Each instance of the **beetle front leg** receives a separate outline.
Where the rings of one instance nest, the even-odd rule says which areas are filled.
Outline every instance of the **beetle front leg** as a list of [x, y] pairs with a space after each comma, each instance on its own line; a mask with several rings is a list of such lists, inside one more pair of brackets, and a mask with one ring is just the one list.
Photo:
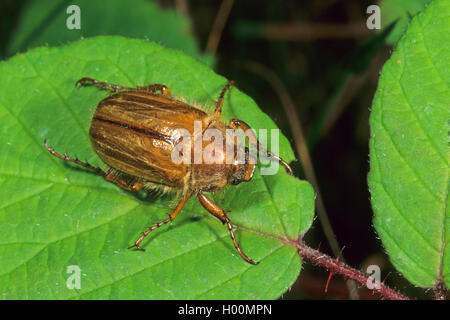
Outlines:
[[228, 90], [232, 87], [231, 86], [235, 85], [235, 81], [233, 80], [232, 80], [228, 82], [222, 90], [218, 100], [217, 101], [215, 111], [215, 117], [218, 119], [220, 119], [221, 115], [224, 98], [224, 96], [227, 90]]
[[197, 196], [199, 200], [203, 207], [216, 217], [220, 219], [223, 223], [227, 224], [228, 231], [235, 247], [242, 259], [249, 263], [255, 265], [259, 263], [254, 261], [246, 256], [240, 248], [235, 238], [234, 232], [232, 228], [231, 223], [229, 219], [225, 213], [223, 209], [216, 205], [213, 201], [208, 198], [202, 193], [198, 193]]
[[144, 251], [144, 250], [140, 245], [140, 244], [147, 235], [152, 231], [174, 220], [192, 194], [192, 192], [188, 192], [179, 202], [177, 206], [172, 212], [167, 219], [155, 224], [142, 233], [142, 234], [132, 246], [128, 247], [128, 249], [135, 247], [139, 250]]
[[99, 168], [100, 167], [95, 167], [91, 165], [87, 162], [80, 161], [78, 158], [74, 158], [70, 157], [66, 154], [62, 155], [56, 152], [53, 148], [48, 145], [45, 139], [44, 144], [46, 148], [50, 153], [52, 155], [60, 159], [77, 164], [91, 170], [102, 176], [106, 180], [115, 184], [120, 187], [130, 191], [135, 191], [139, 190], [143, 187], [142, 183], [136, 181], [132, 183], [128, 182], [115, 173], [110, 170], [106, 172]]
[[284, 166], [286, 171], [289, 175], [293, 176], [293, 172], [292, 169], [287, 162], [285, 162], [282, 158], [267, 150], [261, 147], [259, 141], [258, 141], [254, 132], [250, 127], [248, 124], [241, 120], [237, 119], [232, 119], [229, 124], [232, 128], [236, 130], [240, 128], [241, 129], [246, 133], [248, 134], [248, 138], [250, 143], [255, 145], [257, 148], [257, 150], [267, 154], [267, 156], [274, 159], [278, 161]]
[[132, 90], [132, 88], [111, 84], [97, 80], [87, 77], [83, 77], [76, 82], [75, 85], [88, 86], [95, 85], [99, 87], [101, 89], [105, 89], [109, 90], [113, 92], [120, 90]]

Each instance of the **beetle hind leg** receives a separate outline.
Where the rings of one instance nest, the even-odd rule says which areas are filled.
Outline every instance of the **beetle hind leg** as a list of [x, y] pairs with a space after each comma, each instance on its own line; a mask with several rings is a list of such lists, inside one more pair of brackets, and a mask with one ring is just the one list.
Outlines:
[[128, 182], [122, 178], [116, 173], [110, 170], [106, 172], [99, 168], [93, 166], [87, 162], [80, 161], [77, 157], [73, 158], [64, 153], [65, 154], [60, 154], [54, 150], [51, 146], [48, 145], [45, 139], [44, 144], [51, 155], [63, 160], [77, 164], [95, 172], [100, 175], [106, 180], [115, 184], [118, 186], [130, 191], [137, 191], [143, 187], [142, 183], [135, 181], [131, 183]]
[[117, 185], [118, 186], [130, 191], [137, 191], [143, 188], [143, 184], [142, 183], [138, 181], [134, 181], [130, 183], [121, 177], [116, 173], [110, 169], [106, 172], [103, 172], [103, 175], [104, 179]]
[[122, 86], [108, 83], [97, 80], [87, 77], [83, 77], [76, 82], [75, 85], [87, 86], [91, 86], [93, 85], [97, 86], [101, 89], [105, 89], [113, 92], [121, 90], [131, 90], [132, 88]]
[[159, 92], [164, 95], [171, 96], [171, 93], [169, 89], [166, 85], [160, 84], [153, 84], [145, 86], [140, 86], [136, 88], [138, 91], [142, 91], [149, 92], [155, 94], [158, 92]]

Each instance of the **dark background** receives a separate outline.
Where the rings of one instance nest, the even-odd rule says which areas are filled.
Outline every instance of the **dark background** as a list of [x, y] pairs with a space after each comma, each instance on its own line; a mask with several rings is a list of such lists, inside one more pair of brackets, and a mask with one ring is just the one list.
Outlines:
[[[384, 36], [367, 29], [365, 23], [367, 18], [366, 9], [374, 1], [337, 1], [333, 0], [303, 1], [288, 0], [284, 1], [263, 0], [259, 1], [234, 1], [230, 14], [227, 18], [218, 46], [209, 50], [215, 57], [215, 71], [229, 79], [237, 80], [238, 88], [254, 99], [261, 109], [272, 118], [295, 147], [294, 138], [288, 120], [292, 115], [285, 112], [277, 92], [267, 78], [276, 75], [286, 88], [294, 103], [299, 121], [305, 134], [320, 189], [330, 221], [340, 246], [345, 247], [343, 254], [348, 264], [363, 271], [367, 265], [376, 264], [382, 268], [382, 278], [388, 275], [385, 283], [412, 297], [429, 298], [428, 293], [411, 285], [392, 266], [372, 225], [373, 214], [370, 204], [370, 195], [367, 185], [367, 176], [369, 169], [368, 145], [369, 133], [369, 113], [380, 70], [393, 48], [384, 42]], [[334, 276], [325, 294], [328, 272], [320, 267], [304, 262], [304, 268], [298, 280], [280, 299], [349, 299], [348, 290], [342, 277]], [[201, 51], [207, 49], [210, 34], [222, 1], [174, 1], [158, 1], [162, 7], [174, 9], [191, 19], [192, 29]], [[8, 42], [20, 20], [20, 14], [27, 1], [3, 0], [0, 4], [0, 57], [7, 58], [6, 50]], [[317, 217], [304, 239], [307, 244], [333, 256]], [[359, 288], [360, 299], [380, 299], [363, 288]], [[305, 174], [299, 161], [292, 165], [297, 176], [305, 180]], [[270, 33], [268, 28], [274, 25], [279, 27], [276, 32]], [[336, 25], [342, 26], [344, 31], [337, 32]], [[257, 72], [264, 66], [264, 73]]]

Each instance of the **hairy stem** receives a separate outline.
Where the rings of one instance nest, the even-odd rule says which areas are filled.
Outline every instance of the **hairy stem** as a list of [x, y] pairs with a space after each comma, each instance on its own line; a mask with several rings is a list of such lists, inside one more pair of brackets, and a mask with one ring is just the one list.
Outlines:
[[[347, 278], [355, 281], [362, 285], [367, 287], [369, 283], [373, 283], [372, 279], [366, 274], [347, 265], [346, 264], [324, 254], [319, 251], [309, 247], [300, 240], [293, 243], [297, 249], [299, 255], [304, 259], [310, 261], [327, 269], [334, 274], [340, 274]], [[370, 289], [382, 295], [385, 298], [391, 300], [409, 300], [409, 298], [385, 285], [383, 282], [378, 282]]]
[[440, 277], [437, 282], [435, 286], [433, 287], [434, 299], [437, 300], [447, 300], [448, 290], [443, 281], [441, 277]]

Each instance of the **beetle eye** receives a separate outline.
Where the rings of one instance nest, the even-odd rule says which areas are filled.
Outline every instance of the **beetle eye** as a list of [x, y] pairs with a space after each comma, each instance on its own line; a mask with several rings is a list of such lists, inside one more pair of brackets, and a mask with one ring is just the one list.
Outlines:
[[231, 185], [237, 185], [241, 183], [243, 181], [239, 179], [233, 179], [231, 183], [233, 184]]

